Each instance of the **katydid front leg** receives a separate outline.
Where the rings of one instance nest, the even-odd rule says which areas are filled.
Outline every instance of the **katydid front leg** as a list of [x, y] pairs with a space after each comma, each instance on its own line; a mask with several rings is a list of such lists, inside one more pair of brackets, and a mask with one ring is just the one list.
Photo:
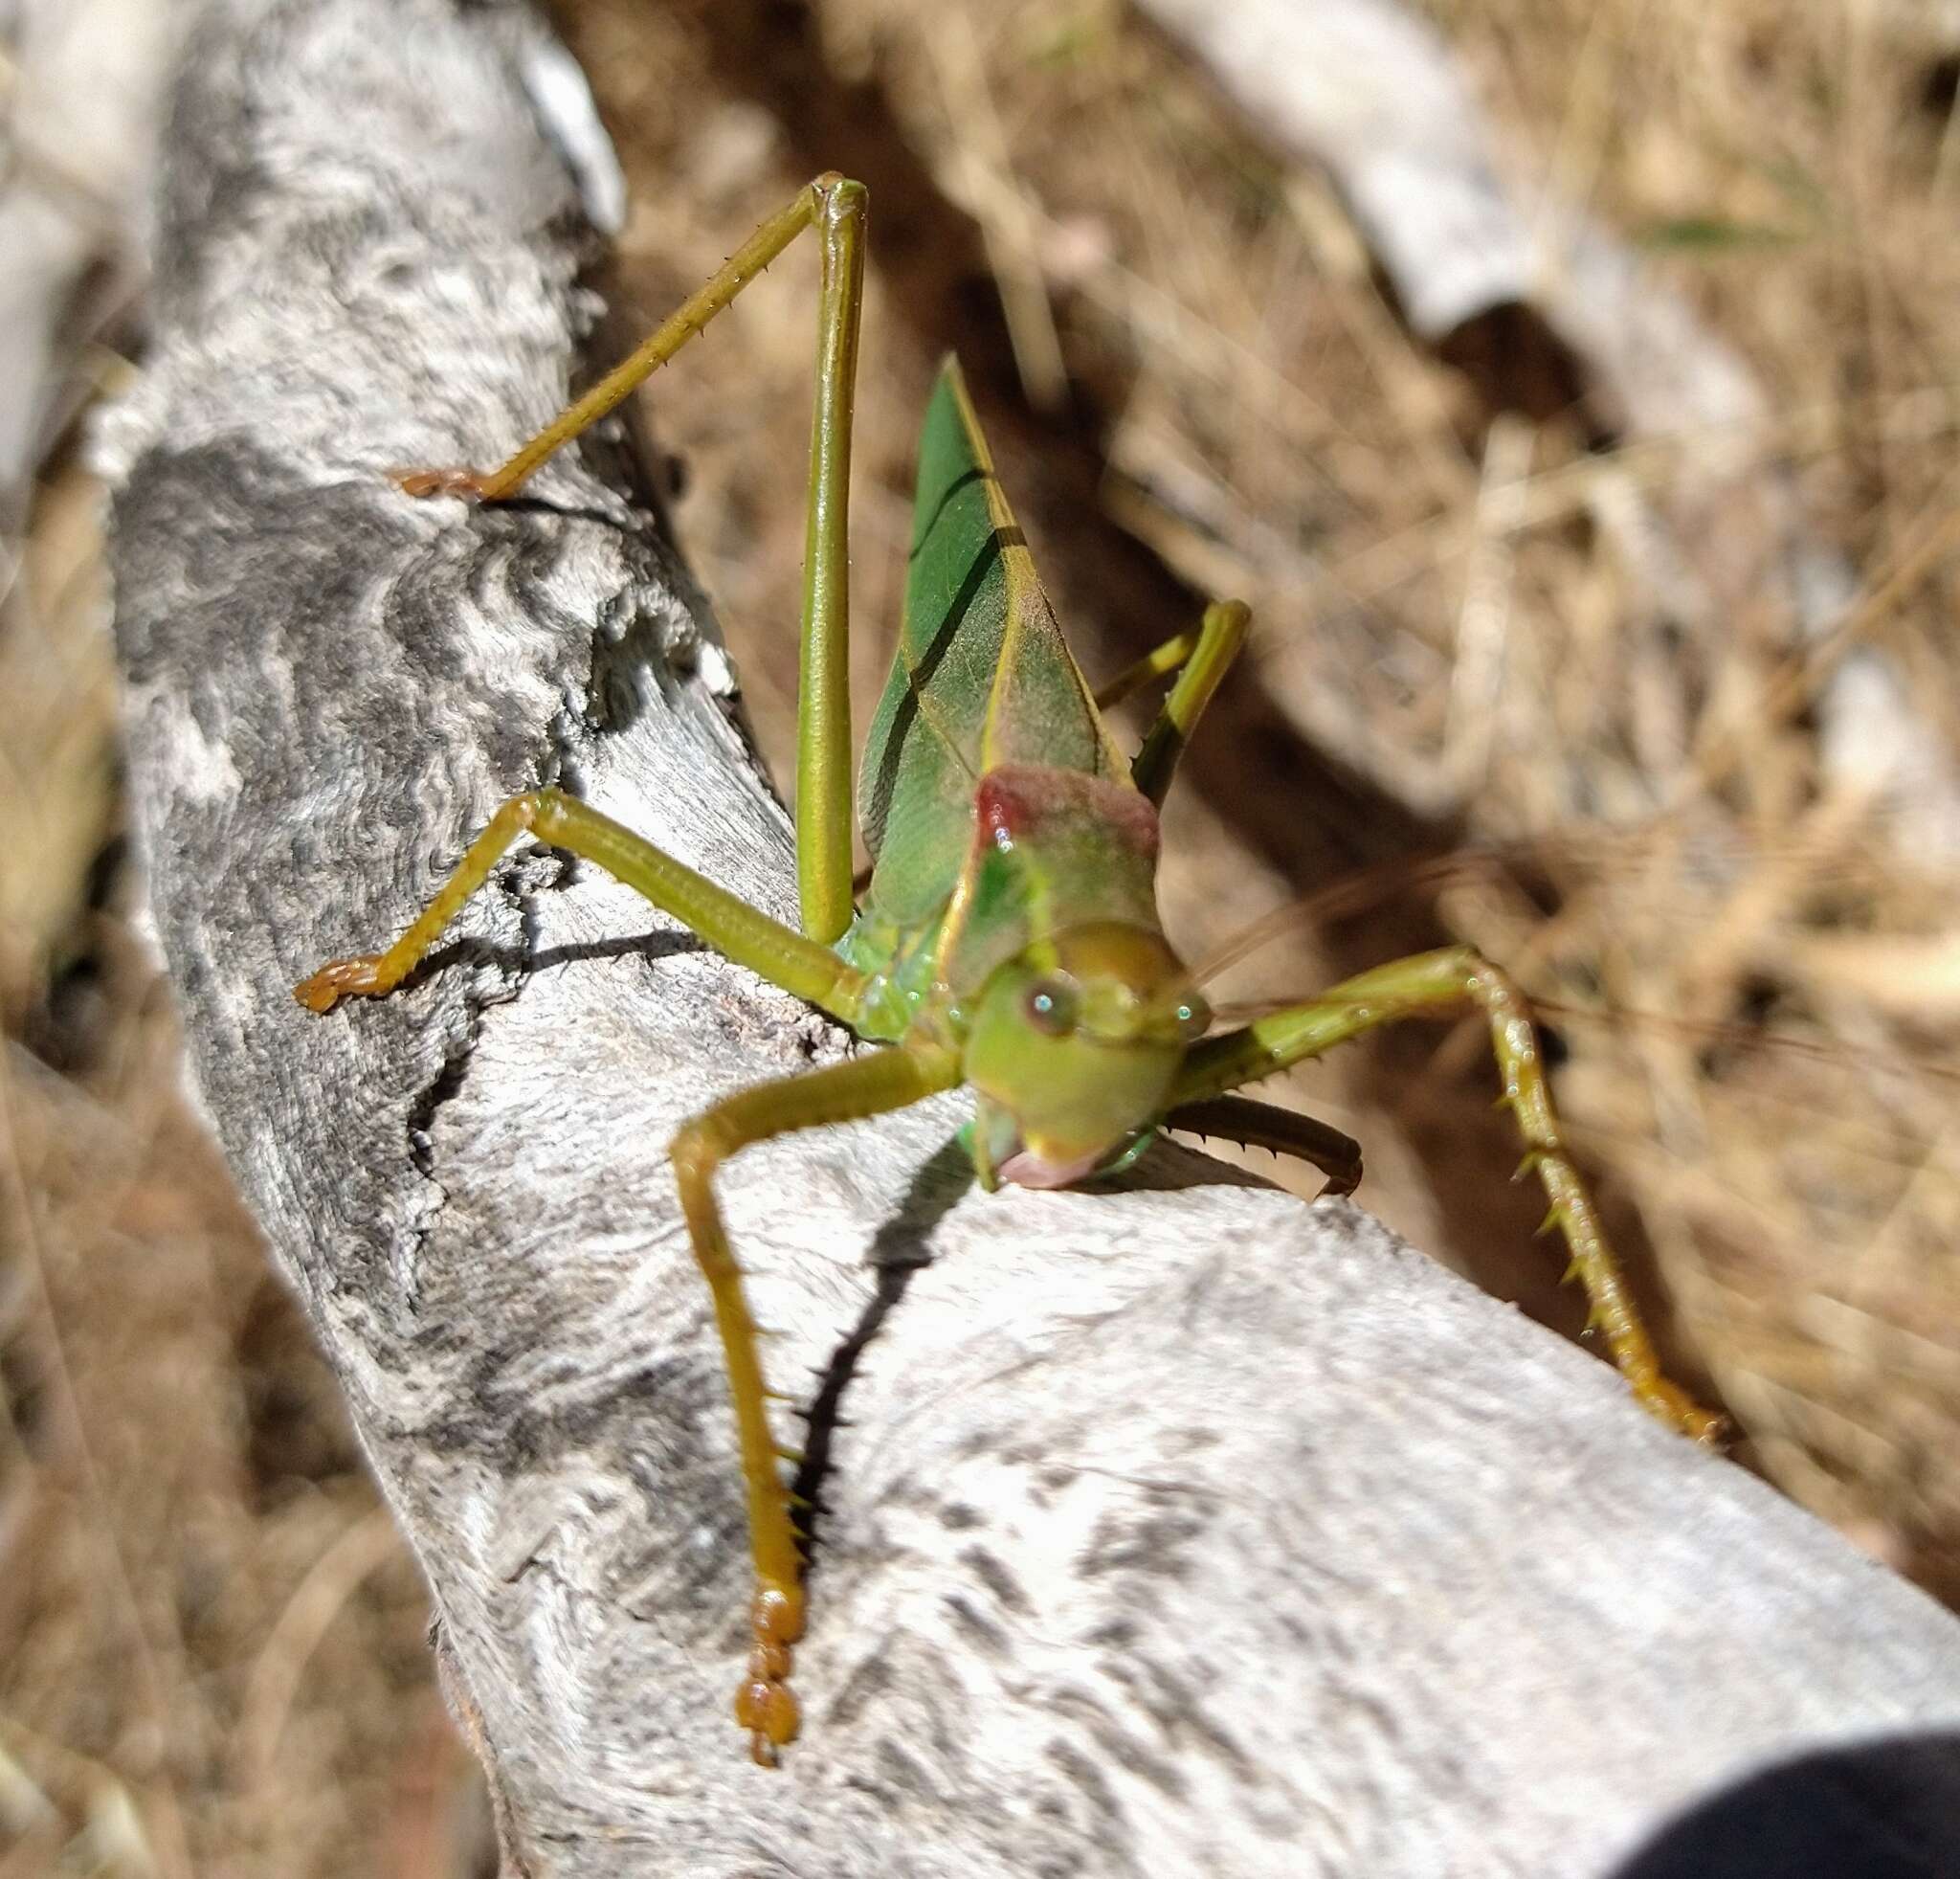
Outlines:
[[[753, 1322], [711, 1188], [718, 1164], [746, 1145], [794, 1130], [868, 1116], [909, 1105], [960, 1081], [957, 1056], [925, 1044], [876, 1053], [825, 1070], [740, 1092], [683, 1125], [670, 1152], [694, 1255], [711, 1290], [735, 1413], [748, 1511], [755, 1587], [751, 1606], [752, 1650], [735, 1711], [757, 1760], [767, 1763], [796, 1734], [798, 1711], [787, 1683], [792, 1644], [803, 1625], [802, 1556], [766, 1412], [768, 1400]], [[553, 789], [514, 797], [500, 810], [423, 912], [386, 952], [329, 962], [295, 989], [301, 1003], [325, 1013], [342, 997], [387, 995], [413, 970], [510, 845], [524, 834], [600, 864], [730, 958], [849, 1023], [857, 1016], [865, 980], [828, 949], [775, 922], [585, 803]]]
[[1665, 1377], [1584, 1183], [1569, 1155], [1542, 1069], [1536, 1032], [1525, 995], [1507, 976], [1470, 948], [1454, 948], [1395, 961], [1343, 982], [1314, 1000], [1276, 1013], [1193, 1047], [1174, 1087], [1173, 1106], [1214, 1097], [1317, 1055], [1365, 1031], [1427, 1012], [1469, 1002], [1485, 1013], [1505, 1093], [1501, 1101], [1513, 1111], [1528, 1151], [1519, 1172], [1537, 1172], [1551, 1203], [1546, 1224], [1560, 1227], [1571, 1256], [1568, 1275], [1582, 1282], [1590, 1302], [1589, 1327], [1603, 1331], [1611, 1355], [1636, 1398], [1659, 1420], [1702, 1443], [1714, 1443], [1724, 1424]]
[[825, 1069], [739, 1091], [682, 1127], [670, 1150], [694, 1253], [712, 1290], [736, 1410], [756, 1581], [751, 1612], [752, 1646], [746, 1676], [735, 1699], [735, 1718], [749, 1734], [753, 1759], [773, 1767], [776, 1750], [796, 1736], [801, 1717], [788, 1683], [792, 1646], [804, 1626], [803, 1538], [778, 1470], [778, 1458], [800, 1459], [775, 1447], [766, 1416], [767, 1391], [755, 1347], [756, 1331], [713, 1192], [713, 1174], [722, 1161], [745, 1147], [791, 1130], [884, 1114], [958, 1085], [962, 1077], [957, 1054], [926, 1043], [885, 1049]]

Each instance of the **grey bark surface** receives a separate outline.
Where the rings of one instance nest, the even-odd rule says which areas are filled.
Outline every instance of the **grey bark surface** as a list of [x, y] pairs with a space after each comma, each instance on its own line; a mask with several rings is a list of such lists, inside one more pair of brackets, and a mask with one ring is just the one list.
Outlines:
[[322, 959], [390, 938], [509, 792], [558, 779], [778, 914], [792, 907], [789, 831], [731, 720], [730, 685], [706, 612], [603, 441], [546, 468], [529, 503], [488, 512], [400, 499], [384, 470], [495, 454], [554, 410], [594, 309], [578, 278], [593, 248], [568, 151], [592, 179], [606, 168], [553, 49], [524, 12], [433, 0], [234, 0], [207, 16], [168, 131], [153, 352], [141, 390], [107, 430], [132, 778], [157, 925], [184, 1010], [196, 1083], [234, 1166], [341, 1377], [371, 1462], [434, 1588], [452, 1683], [502, 1802], [512, 1868], [541, 1874], [1601, 1874], [1673, 1811], [1783, 1754], [1887, 1730], [1960, 1724], [1960, 1627], [1755, 1481], [1649, 1424], [1606, 1369], [1473, 1292], [1346, 1205], [1308, 1207], [1169, 1151], [1122, 1193], [979, 1196], [959, 1171], [957, 1101], [752, 1150], [721, 1181], [779, 1385], [810, 1398], [880, 1307], [845, 1395], [798, 1678], [807, 1728], [776, 1774], [749, 1766], [727, 1708], [744, 1651], [745, 1526], [722, 1363], [663, 1157], [675, 1126], [722, 1092], [839, 1056], [841, 1034], [690, 940], [595, 870], [521, 853], [402, 995], [311, 1018], [287, 989]]

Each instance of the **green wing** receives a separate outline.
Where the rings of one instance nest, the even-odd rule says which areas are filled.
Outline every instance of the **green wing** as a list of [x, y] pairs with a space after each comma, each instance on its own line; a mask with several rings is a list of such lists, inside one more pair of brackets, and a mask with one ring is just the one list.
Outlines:
[[858, 794], [867, 843], [876, 862], [867, 904], [880, 919], [906, 928], [933, 919], [949, 896], [971, 848], [977, 780], [1002, 764], [1034, 764], [1084, 772], [1128, 786], [1128, 770], [1107, 734], [1040, 587], [1030, 554], [999, 484], [955, 359], [947, 358], [927, 407], [922, 434], [905, 610], [896, 660], [867, 737]]

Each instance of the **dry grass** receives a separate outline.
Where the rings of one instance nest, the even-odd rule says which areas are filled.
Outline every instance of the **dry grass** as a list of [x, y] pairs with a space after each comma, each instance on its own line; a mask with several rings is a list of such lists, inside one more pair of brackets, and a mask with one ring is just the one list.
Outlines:
[[[1242, 592], [1260, 615], [1257, 652], [1208, 722], [1169, 830], [1168, 914], [1194, 955], [1299, 896], [1320, 896], [1227, 980], [1232, 991], [1290, 992], [1452, 932], [1472, 936], [1548, 1000], [1568, 1055], [1558, 1090], [1633, 1250], [1672, 1302], [1677, 1360], [1711, 1379], [1772, 1479], [1949, 1599], [1960, 1599], [1960, 1333], [1952, 1033], [1960, 1013], [1953, 847], [1932, 798], [1879, 797], [1828, 747], [1820, 686], [1877, 646], [1940, 763], [1955, 753], [1953, 490], [1960, 148], [1951, 73], [1874, 8], [1580, 0], [1437, 4], [1516, 164], [1629, 236], [1760, 376], [1774, 421], [1742, 445], [1545, 392], [1528, 327], [1438, 355], [1404, 330], [1325, 184], [1277, 160], [1178, 54], [1110, 4], [987, 6], [969, 1], [565, 0], [559, 11], [629, 163], [637, 207], [615, 271], [621, 330], [668, 307], [810, 172], [835, 164], [872, 183], [875, 217], [856, 508], [857, 681], [875, 691], [897, 614], [915, 420], [938, 352], [958, 346], [1069, 631], [1099, 674], [1188, 623], [1205, 592]], [[70, 1862], [96, 1871], [453, 1871], [457, 1759], [428, 1681], [420, 1589], [383, 1526], [331, 1392], [182, 1097], [165, 992], [126, 923], [91, 490], [51, 468], [0, 628], [0, 795], [11, 835], [0, 895], [0, 1876]], [[792, 252], [647, 401], [687, 473], [678, 526], [723, 611], [761, 738], [788, 775], [814, 262]], [[1368, 1143], [1370, 1202], [1428, 1245], [1553, 1320], [1566, 1311], [1515, 1192], [1475, 1037], [1458, 1030], [1349, 1056], [1300, 1082], [1303, 1097]], [[1792, 540], [1841, 558], [1864, 598], [1848, 634], [1815, 639], [1790, 577]]]

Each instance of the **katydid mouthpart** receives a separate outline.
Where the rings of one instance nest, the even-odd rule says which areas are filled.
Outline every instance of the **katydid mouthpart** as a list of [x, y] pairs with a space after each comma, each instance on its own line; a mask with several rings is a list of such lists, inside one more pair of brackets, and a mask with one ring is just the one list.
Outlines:
[[[874, 1116], [965, 1084], [975, 1092], [968, 1141], [981, 1186], [1061, 1187], [1127, 1166], [1163, 1128], [1251, 1143], [1312, 1162], [1344, 1193], [1361, 1173], [1356, 1144], [1322, 1124], [1232, 1093], [1373, 1027], [1440, 1007], [1475, 1005], [1487, 1019], [1505, 1095], [1612, 1358], [1641, 1405], [1684, 1435], [1712, 1441], [1718, 1421], [1664, 1378], [1552, 1112], [1530, 1013], [1508, 978], [1467, 948], [1427, 953], [1366, 972], [1318, 996], [1222, 1032], [1160, 926], [1155, 898], [1159, 810], [1186, 742], [1240, 646], [1250, 615], [1227, 601], [1095, 694], [1063, 641], [1000, 484], [956, 362], [947, 361], [929, 400], [920, 444], [913, 541], [898, 653], [861, 758], [863, 832], [874, 864], [860, 900], [853, 887], [846, 511], [867, 197], [861, 185], [828, 173], [799, 191], [625, 362], [495, 471], [423, 471], [398, 479], [409, 493], [500, 501], [687, 343], [806, 227], [821, 243], [816, 380], [806, 526], [796, 811], [800, 928], [781, 925], [572, 796], [547, 787], [514, 797], [498, 811], [430, 904], [386, 952], [329, 962], [295, 989], [301, 1002], [323, 1014], [346, 995], [384, 995], [402, 981], [521, 834], [601, 865], [732, 959], [887, 1048], [732, 1095], [680, 1128], [670, 1152], [692, 1247], [712, 1295], [735, 1411], [752, 1553], [751, 1654], [734, 1706], [756, 1760], [769, 1765], [799, 1729], [791, 1653], [805, 1625], [804, 1537], [778, 1465], [754, 1324], [713, 1192], [716, 1169], [744, 1147], [786, 1131]], [[1102, 714], [1115, 701], [1168, 678], [1167, 698], [1134, 759], [1122, 755]]]

